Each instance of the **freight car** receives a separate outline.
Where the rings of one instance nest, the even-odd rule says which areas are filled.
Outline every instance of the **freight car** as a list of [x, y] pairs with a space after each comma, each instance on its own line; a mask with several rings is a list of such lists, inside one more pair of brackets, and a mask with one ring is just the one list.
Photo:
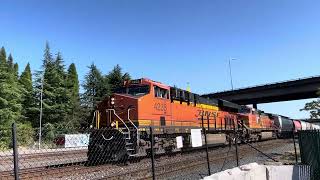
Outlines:
[[153, 132], [156, 136], [155, 141], [155, 152], [166, 152], [177, 151], [176, 140], [176, 136], [182, 136], [184, 148], [191, 147], [191, 139], [190, 135], [191, 129], [198, 129], [204, 127], [208, 133], [207, 138], [210, 144], [224, 144], [231, 138], [226, 138], [236, 131], [245, 139], [252, 140], [257, 140], [272, 137], [274, 132], [273, 123], [267, 115], [259, 113], [249, 108], [243, 108], [233, 103], [218, 99], [208, 99], [187, 91], [144, 78], [140, 79], [127, 81], [122, 88], [117, 89], [113, 95], [104, 99], [98, 106], [95, 112], [95, 129], [90, 135], [88, 150], [88, 161], [94, 163], [123, 160], [129, 157], [139, 156], [147, 154], [151, 148], [149, 127], [153, 127]]
[[320, 128], [320, 126], [315, 124], [312, 124], [312, 129], [315, 130], [319, 130]]
[[293, 132], [296, 128], [293, 120], [285, 116], [270, 114], [270, 116], [274, 123], [275, 128], [277, 131], [277, 137], [280, 138], [285, 138], [292, 137], [293, 133]]
[[293, 120], [299, 122], [301, 125], [301, 130], [316, 130], [320, 129], [320, 126], [316, 124], [313, 124], [309, 122], [301, 120]]
[[294, 126], [295, 127], [294, 130], [295, 133], [301, 130], [302, 130], [302, 126], [300, 120], [293, 120]]

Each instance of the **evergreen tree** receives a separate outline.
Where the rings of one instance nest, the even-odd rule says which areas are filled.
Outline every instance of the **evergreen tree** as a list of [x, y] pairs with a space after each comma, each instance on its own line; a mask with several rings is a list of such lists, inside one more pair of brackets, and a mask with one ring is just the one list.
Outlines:
[[113, 69], [107, 76], [109, 84], [110, 84], [111, 92], [114, 92], [119, 86], [120, 88], [123, 83], [122, 74], [121, 70], [122, 71], [121, 67], [117, 64]]
[[53, 62], [53, 58], [51, 53], [49, 44], [50, 43], [46, 42], [44, 53], [43, 66], [45, 69], [47, 66], [51, 66]]
[[67, 74], [68, 79], [69, 87], [70, 88], [72, 92], [72, 96], [76, 98], [77, 99], [79, 99], [79, 83], [78, 76], [75, 64], [73, 63], [69, 66], [68, 71], [68, 76]]
[[122, 78], [123, 81], [127, 81], [131, 79], [131, 75], [130, 77], [129, 73], [125, 73], [122, 77]]
[[[36, 84], [37, 92], [38, 99], [40, 99], [41, 85], [43, 82], [43, 120], [44, 124], [49, 123], [55, 124], [56, 123], [65, 122], [67, 117], [69, 98], [68, 100], [67, 94], [65, 77], [66, 77], [63, 67], [62, 55], [58, 52], [57, 59], [53, 60], [48, 41], [45, 46], [43, 64], [44, 72], [40, 73], [37, 78]], [[43, 81], [42, 79], [42, 75], [43, 73]]]
[[89, 68], [89, 72], [87, 73], [85, 77], [85, 81], [83, 85], [83, 87], [85, 91], [83, 95], [83, 101], [86, 107], [87, 107], [91, 110], [93, 110], [96, 106], [108, 93], [105, 89], [107, 89], [105, 84], [105, 80], [100, 70], [93, 64], [92, 64], [87, 68]]
[[69, 93], [70, 103], [69, 108], [70, 106], [69, 118], [67, 119], [71, 119], [72, 125], [74, 126], [78, 126], [80, 122], [81, 121], [79, 121], [81, 117], [80, 114], [81, 109], [80, 104], [79, 87], [79, 83], [78, 76], [75, 64], [73, 63], [69, 66], [67, 76], [67, 88]]
[[109, 93], [110, 92], [109, 87], [107, 80], [102, 74], [100, 70], [93, 64], [92, 64], [88, 67], [90, 71], [86, 74], [84, 84], [82, 84], [83, 88], [84, 88], [84, 92], [81, 97], [81, 100], [82, 112], [84, 115], [84, 120], [88, 121], [87, 122], [87, 125], [91, 124], [94, 110], [95, 110], [99, 102], [101, 102]]
[[113, 92], [118, 88], [123, 86], [125, 80], [130, 80], [130, 75], [127, 73], [123, 74], [122, 72], [122, 68], [117, 64], [109, 74], [107, 75], [108, 83], [110, 86], [111, 92]]
[[122, 71], [121, 66], [117, 65], [105, 76], [103, 76], [100, 70], [93, 64], [92, 63], [89, 67], [89, 71], [86, 75], [84, 84], [82, 85], [85, 91], [82, 95], [81, 98], [81, 104], [85, 110], [87, 115], [87, 120], [91, 122], [94, 109], [95, 109], [99, 102], [116, 90], [118, 88], [123, 86], [124, 82], [125, 81], [130, 79], [130, 75], [127, 73], [123, 74]]
[[14, 68], [13, 58], [11, 54], [9, 54], [8, 58], [8, 62], [7, 62], [9, 70], [12, 70], [13, 72]]
[[58, 98], [56, 102], [59, 103], [60, 109], [60, 111], [64, 113], [64, 119], [67, 116], [70, 102], [70, 98], [68, 90], [67, 78], [67, 74], [65, 71], [65, 67], [64, 62], [62, 56], [60, 52], [58, 52], [56, 58], [54, 62], [54, 70], [58, 78], [58, 86], [56, 86], [57, 98]]
[[63, 77], [64, 75], [65, 77], [65, 67], [64, 62], [62, 57], [61, 52], [58, 52], [56, 58], [54, 62], [55, 67], [56, 67], [59, 74], [60, 75]]
[[13, 74], [15, 77], [17, 81], [18, 79], [18, 65], [16, 62], [15, 64], [13, 58], [11, 54], [9, 54], [7, 61], [7, 70], [8, 72]]
[[8, 65], [6, 59], [6, 53], [4, 47], [2, 47], [0, 51], [0, 126], [5, 127], [6, 127], [10, 126], [12, 122], [17, 122], [20, 120], [21, 116], [22, 105], [21, 104], [22, 99], [21, 94], [21, 87], [18, 83], [13, 73], [9, 72], [8, 67]]
[[[6, 52], [4, 47], [1, 47], [0, 52], [0, 64], [4, 65], [8, 64], [6, 62]], [[3, 66], [2, 68], [4, 68]]]
[[13, 67], [13, 71], [12, 72], [14, 75], [16, 79], [17, 80], [18, 80], [19, 74], [19, 68], [18, 63], [15, 63]]
[[30, 64], [28, 63], [25, 68], [24, 70], [21, 74], [19, 81], [24, 87], [27, 91], [31, 92], [33, 90], [32, 83], [32, 75], [31, 71]]
[[47, 77], [46, 79], [51, 76], [47, 74], [50, 68], [50, 71], [53, 67], [53, 59], [48, 41], [47, 41], [45, 45], [44, 53], [43, 57], [44, 57], [42, 61], [43, 61], [42, 66], [43, 70], [39, 71], [36, 71], [36, 75], [35, 73], [36, 78], [34, 84], [34, 94], [33, 92], [36, 102], [36, 106], [37, 116], [32, 120], [32, 124], [35, 128], [36, 127], [38, 126], [38, 122], [40, 111], [40, 105], [41, 93], [42, 91], [43, 107], [43, 120], [44, 124], [50, 119], [46, 114], [50, 112], [51, 107], [49, 103], [50, 102], [46, 102], [49, 104], [46, 104], [45, 100], [49, 101], [51, 100], [49, 100], [52, 94], [51, 91], [53, 91], [52, 88], [48, 91], [47, 90], [47, 86], [51, 87], [50, 86], [45, 80], [45, 76]]
[[34, 97], [34, 93], [32, 79], [32, 75], [31, 70], [29, 62], [26, 66], [19, 79], [19, 82], [23, 88], [23, 93], [22, 110], [22, 114], [26, 120], [32, 123], [36, 123], [37, 122], [32, 122], [37, 120], [37, 116], [38, 110], [37, 112], [35, 101], [33, 95]]

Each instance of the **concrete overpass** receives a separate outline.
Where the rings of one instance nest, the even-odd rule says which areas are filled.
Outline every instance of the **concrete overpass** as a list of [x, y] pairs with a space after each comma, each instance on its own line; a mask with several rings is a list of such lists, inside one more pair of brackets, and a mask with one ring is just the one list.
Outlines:
[[253, 104], [255, 108], [257, 104], [262, 103], [267, 103], [284, 101], [305, 99], [312, 98], [316, 98], [320, 96], [318, 94], [320, 86], [320, 76], [314, 76], [312, 77], [292, 80], [274, 83], [261, 85], [250, 87], [243, 88], [227, 91], [213, 93], [202, 95], [204, 97], [214, 98], [218, 98], [226, 100], [242, 105]]

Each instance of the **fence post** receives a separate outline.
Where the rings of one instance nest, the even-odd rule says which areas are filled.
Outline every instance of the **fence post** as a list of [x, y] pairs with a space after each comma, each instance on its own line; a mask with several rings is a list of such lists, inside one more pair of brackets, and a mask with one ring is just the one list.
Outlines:
[[235, 146], [236, 154], [236, 158], [237, 168], [239, 165], [239, 161], [238, 146], [238, 136], [235, 123], [233, 119], [232, 123], [233, 121], [233, 125], [235, 140]]
[[292, 130], [292, 134], [294, 147], [295, 153], [295, 157], [296, 165], [298, 163], [297, 150], [296, 151], [295, 137], [295, 125], [293, 119], [292, 121], [293, 126]]
[[207, 123], [208, 131], [210, 131], [210, 117], [211, 116], [207, 115]]
[[203, 126], [203, 130], [205, 139], [206, 153], [207, 162], [208, 174], [210, 177], [211, 173], [210, 166], [210, 162], [209, 157], [208, 150], [207, 135], [206, 130]]
[[237, 168], [239, 165], [239, 157], [238, 150], [238, 146], [237, 142], [238, 142], [237, 134], [235, 134], [235, 144], [236, 152], [236, 156]]
[[152, 179], [155, 180], [155, 174], [154, 159], [154, 148], [153, 150], [154, 146], [154, 142], [153, 131], [152, 127], [150, 127], [150, 134], [151, 148], [151, 157], [152, 171]]
[[16, 125], [14, 122], [12, 125], [12, 138], [13, 150], [14, 166], [14, 172], [15, 180], [19, 180], [19, 173], [18, 158], [17, 140], [16, 133]]
[[205, 139], [206, 153], [207, 163], [208, 173], [209, 177], [211, 175], [210, 164], [208, 152], [208, 151], [207, 136], [205, 127], [204, 126], [204, 115], [202, 114], [201, 118], [202, 126], [202, 130], [204, 134]]

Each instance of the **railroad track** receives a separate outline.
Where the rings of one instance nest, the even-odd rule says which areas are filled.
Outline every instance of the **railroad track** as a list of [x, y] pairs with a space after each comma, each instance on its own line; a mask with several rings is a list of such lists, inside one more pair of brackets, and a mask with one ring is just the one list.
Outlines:
[[[126, 166], [120, 166], [107, 164], [98, 166], [84, 166], [85, 162], [78, 164], [74, 164], [72, 163], [63, 165], [42, 167], [20, 170], [20, 179], [42, 179], [46, 177], [53, 179], [126, 179], [148, 179], [152, 178], [150, 159], [146, 158], [141, 160], [140, 163], [133, 163]], [[206, 168], [206, 159], [205, 150], [196, 151], [197, 155], [193, 152], [185, 153], [168, 158], [168, 157], [163, 156], [156, 159], [156, 165], [155, 170], [157, 178], [174, 175], [173, 174], [190, 172], [196, 168]], [[229, 153], [227, 153], [229, 147], [222, 147], [209, 150], [210, 163], [223, 163], [224, 159], [229, 159], [235, 157], [234, 149], [231, 149]], [[255, 143], [258, 148], [263, 151], [270, 149], [278, 145], [283, 144], [287, 140], [273, 140], [271, 141], [267, 141]], [[239, 154], [240, 158], [246, 156], [254, 151], [253, 149], [246, 145], [241, 145], [239, 148]], [[0, 172], [0, 179], [12, 179], [13, 177], [12, 170], [7, 172]]]
[[[57, 165], [51, 165], [33, 168], [26, 168], [19, 170], [19, 175], [21, 179], [25, 179], [32, 178], [33, 176], [38, 174], [43, 175], [47, 174], [49, 171], [49, 174], [56, 173], [56, 171], [67, 171], [76, 167], [82, 167], [86, 162], [87, 161], [82, 161], [84, 162], [69, 163]], [[8, 178], [13, 177], [13, 171], [4, 171], [0, 172], [0, 180]], [[61, 170], [62, 169], [64, 170]]]
[[[62, 151], [52, 152], [46, 152], [27, 154], [22, 154], [18, 155], [19, 159], [19, 168], [22, 169], [38, 168], [63, 164], [72, 163], [76, 163], [81, 162], [87, 159], [87, 150], [83, 149], [83, 150]], [[12, 155], [10, 156], [0, 156], [0, 174], [3, 172], [8, 171], [12, 171], [13, 169], [13, 159]]]
[[[155, 175], [159, 178], [167, 176], [170, 177], [172, 173], [173, 174], [177, 174], [178, 171], [180, 175], [182, 173], [187, 173], [193, 170], [198, 167], [202, 167], [207, 170], [207, 162], [205, 157], [204, 157], [199, 161], [188, 161], [179, 162], [175, 164], [170, 164], [170, 166], [163, 166], [164, 170], [159, 172], [160, 172]], [[235, 161], [236, 161], [235, 150], [223, 154], [218, 157], [210, 158], [209, 159], [210, 164], [212, 165], [212, 163], [218, 164], [220, 163], [224, 164], [225, 160], [228, 159], [230, 160], [231, 158]], [[252, 149], [248, 148], [240, 148], [239, 151], [239, 159], [243, 158], [252, 153], [253, 151]], [[262, 150], [267, 150], [275, 146], [274, 145], [273, 143], [272, 145], [268, 145], [260, 146], [259, 149]], [[151, 178], [153, 177], [149, 177], [147, 178]]]
[[[31, 153], [19, 154], [19, 158], [27, 159], [38, 158], [52, 156], [68, 155], [78, 153], [87, 153], [87, 149], [82, 149], [78, 150], [73, 150], [61, 151], [43, 152]], [[13, 158], [13, 156], [11, 153], [10, 155], [2, 156], [0, 156], [1, 160], [5, 161], [6, 160], [10, 160], [10, 162]]]
[[[180, 174], [184, 172], [189, 172], [200, 166], [200, 167], [207, 168], [206, 154], [202, 154], [204, 155], [193, 157], [195, 158], [189, 158], [185, 160], [174, 163], [170, 163], [161, 165], [155, 167], [155, 173], [156, 177], [160, 179], [164, 178], [165, 176], [170, 177], [170, 174]], [[148, 168], [140, 169], [136, 170], [119, 174], [110, 175], [105, 179], [123, 179], [120, 177], [130, 177], [136, 179], [152, 179], [151, 167], [146, 167]], [[220, 163], [226, 159], [230, 158], [234, 158], [235, 162], [235, 155], [234, 150], [227, 152], [218, 152], [211, 151], [209, 154], [209, 159], [210, 163]], [[245, 145], [239, 147], [239, 158], [242, 158], [254, 151], [249, 147]], [[276, 144], [282, 144], [280, 143], [273, 143], [271, 144], [266, 144], [258, 147], [261, 150], [266, 150], [272, 148]], [[218, 157], [213, 157], [214, 154], [218, 155]]]

